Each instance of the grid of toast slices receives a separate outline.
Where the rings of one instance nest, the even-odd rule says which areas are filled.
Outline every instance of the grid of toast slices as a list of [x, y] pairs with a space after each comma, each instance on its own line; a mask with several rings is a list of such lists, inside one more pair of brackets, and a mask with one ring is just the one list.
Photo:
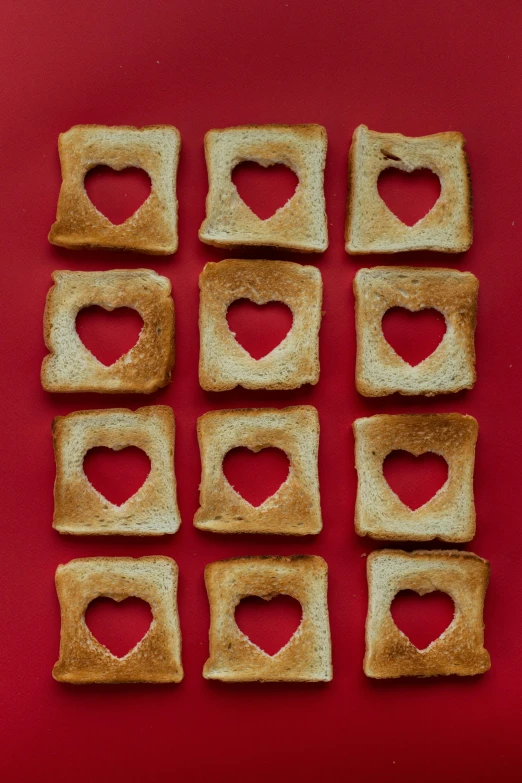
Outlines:
[[[204, 143], [209, 186], [199, 240], [219, 248], [259, 248], [259, 259], [227, 259], [207, 264], [199, 277], [200, 384], [203, 389], [218, 392], [235, 388], [291, 390], [320, 382], [319, 334], [322, 315], [323, 281], [318, 267], [297, 261], [265, 260], [262, 249], [269, 247], [297, 253], [323, 253], [329, 245], [324, 190], [327, 132], [321, 125], [308, 125], [249, 125], [208, 131]], [[175, 313], [169, 280], [150, 269], [116, 269], [106, 272], [55, 271], [43, 314], [46, 355], [40, 376], [45, 391], [149, 394], [169, 384], [174, 363]], [[174, 466], [174, 412], [166, 405], [151, 405], [132, 410], [108, 407], [58, 416], [51, 425], [56, 465], [54, 528], [63, 535], [159, 536], [176, 533], [180, 525]], [[202, 676], [227, 682], [328, 682], [333, 676], [328, 601], [328, 566], [323, 558], [303, 553], [291, 556], [249, 556], [208, 563], [204, 574], [210, 609], [209, 654]], [[196, 423], [202, 466], [200, 502], [193, 525], [214, 534], [318, 535], [322, 528], [318, 464], [320, 417], [312, 405], [207, 411]], [[55, 679], [65, 683], [179, 683], [183, 677], [180, 628], [177, 605], [178, 566], [170, 557], [84, 557], [57, 567], [56, 584], [62, 619], [59, 659], [52, 670]], [[474, 336], [479, 285], [473, 274], [448, 268], [402, 266], [360, 268], [354, 279], [357, 349], [355, 384], [361, 396], [449, 394], [472, 388], [476, 380]], [[364, 417], [353, 422], [358, 483], [355, 513], [355, 533], [380, 541], [441, 541], [459, 544], [473, 540], [476, 522], [472, 483], [478, 425], [472, 416], [453, 413], [407, 414]], [[490, 669], [490, 658], [484, 646], [483, 608], [490, 564], [480, 556], [454, 548], [441, 550], [376, 549], [367, 559], [368, 601], [364, 671], [369, 678], [480, 674]], [[176, 176], [181, 142], [179, 131], [168, 124], [144, 127], [79, 125], [60, 135], [58, 144], [63, 179], [49, 242], [69, 249], [102, 248], [169, 256], [178, 248]], [[377, 133], [362, 125], [354, 132], [349, 157], [345, 250], [352, 256], [424, 250], [463, 254], [472, 243], [471, 185], [463, 135], [454, 131], [414, 138], [395, 133]], [[153, 619], [146, 635], [120, 659], [94, 637], [84, 619], [88, 605], [101, 595], [120, 601], [135, 595], [150, 604]], [[75, 324], [79, 310], [94, 305], [110, 310], [120, 306], [136, 309], [144, 321], [137, 343], [111, 366], [104, 366], [79, 339]], [[116, 450], [135, 445], [148, 455], [152, 468], [140, 490], [118, 507], [93, 488], [82, 467], [88, 450], [101, 446]], [[151, 195], [122, 225], [114, 225], [92, 204], [83, 185], [87, 172], [99, 165], [145, 169], [151, 180]], [[284, 593], [302, 605], [301, 625], [276, 654], [269, 655], [240, 630], [234, 618], [237, 605], [249, 595], [268, 600]], [[226, 454], [237, 446], [256, 451], [273, 446], [285, 452], [291, 465], [285, 482], [259, 506], [252, 505], [235, 490], [222, 471]], [[398, 498], [383, 476], [383, 461], [394, 450], [441, 455], [448, 464], [448, 480], [428, 502], [413, 511]], [[267, 355], [257, 360], [236, 340], [227, 323], [228, 307], [239, 298], [257, 303], [284, 302], [294, 318], [287, 336]], [[401, 590], [447, 592], [455, 603], [454, 621], [429, 647], [419, 651], [394, 622], [390, 605]], [[416, 311], [435, 308], [445, 316], [447, 332], [433, 354], [411, 367], [384, 338], [381, 318], [394, 306]], [[441, 194], [431, 210], [413, 226], [404, 225], [389, 209], [377, 191], [378, 177], [387, 167], [407, 171], [428, 168], [441, 180]], [[283, 163], [299, 180], [293, 196], [267, 220], [260, 219], [241, 198], [232, 180], [233, 169], [246, 160], [265, 167]]]

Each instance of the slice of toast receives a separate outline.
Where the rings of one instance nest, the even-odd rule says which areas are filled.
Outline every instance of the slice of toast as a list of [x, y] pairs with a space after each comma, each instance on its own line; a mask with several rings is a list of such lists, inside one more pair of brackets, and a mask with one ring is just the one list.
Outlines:
[[[62, 173], [62, 184], [58, 201], [56, 221], [50, 230], [49, 241], [53, 244], [72, 249], [93, 247], [132, 251], [156, 255], [171, 255], [178, 248], [176, 178], [180, 147], [180, 133], [175, 127], [167, 125], [148, 126], [141, 128], [125, 126], [78, 125], [59, 135], [59, 150]], [[117, 171], [131, 167], [143, 169], [151, 179], [151, 191], [144, 203], [122, 225], [115, 225], [94, 206], [85, 190], [84, 181], [87, 172], [101, 165], [106, 165]]]
[[[296, 535], [318, 534], [322, 527], [318, 471], [319, 419], [317, 411], [313, 406], [296, 406], [283, 409], [248, 409], [211, 411], [198, 418], [198, 439], [201, 453], [202, 473], [200, 488], [200, 505], [193, 522], [198, 529], [220, 533], [254, 533]], [[255, 453], [268, 446], [282, 449], [287, 455], [290, 465], [288, 477], [274, 494], [257, 507], [253, 506], [230, 485], [223, 472], [223, 459], [230, 450], [237, 447], [246, 447]]]
[[[199, 231], [199, 238], [204, 243], [226, 248], [241, 246], [267, 246], [303, 252], [322, 252], [327, 249], [328, 243], [324, 193], [324, 170], [327, 146], [327, 132], [321, 125], [289, 125], [241, 126], [209, 131], [205, 137], [205, 151], [209, 183], [209, 189], [206, 201], [206, 217]], [[299, 181], [294, 195], [268, 219], [264, 220], [255, 215], [241, 198], [231, 177], [234, 168], [243, 161], [253, 161], [265, 167], [280, 163], [294, 171]]]
[[[366, 626], [366, 652], [364, 662], [364, 672], [370, 678], [394, 678], [404, 676], [423, 677], [454, 674], [468, 676], [487, 672], [490, 667], [490, 657], [484, 646], [483, 606], [490, 573], [489, 563], [475, 554], [455, 550], [406, 552], [398, 550], [379, 550], [371, 553], [367, 559], [369, 599]], [[426, 648], [420, 651], [395, 624], [390, 609], [394, 597], [402, 590], [412, 590], [421, 595], [439, 590], [450, 595], [456, 606], [453, 620], [443, 633]]]
[[[199, 277], [200, 305], [199, 318], [200, 340], [199, 378], [201, 387], [208, 391], [224, 391], [240, 386], [247, 389], [294, 389], [308, 383], [314, 385], [319, 380], [319, 331], [322, 315], [322, 278], [317, 268], [286, 261], [250, 260], [229, 259], [216, 263], [207, 263]], [[272, 301], [282, 301], [292, 311], [293, 319], [292, 327], [281, 343], [265, 356], [256, 361], [237, 341], [227, 322], [227, 310], [233, 301], [246, 298], [259, 305]]]
[[[422, 541], [435, 539], [457, 543], [471, 541], [475, 533], [475, 511], [473, 491], [475, 448], [478, 432], [478, 423], [473, 417], [456, 413], [444, 414], [398, 415], [377, 415], [356, 420], [353, 425], [355, 440], [355, 462], [358, 475], [358, 486], [355, 513], [355, 528], [358, 535], [383, 540], [399, 540]], [[448, 465], [448, 479], [427, 503], [414, 510], [405, 505], [393, 491], [383, 475], [383, 461], [394, 450], [405, 450], [417, 456], [427, 452], [433, 452], [443, 457]]]
[[[173, 534], [178, 530], [181, 522], [176, 499], [176, 481], [174, 471], [174, 416], [171, 407], [160, 405], [139, 408], [136, 412], [123, 408], [100, 410], [78, 411], [53, 419], [53, 442], [56, 462], [55, 501], [53, 527], [62, 534], [81, 535], [124, 535], [143, 536]], [[138, 491], [120, 506], [111, 503], [91, 485], [83, 469], [84, 456], [90, 449], [101, 446], [117, 450], [132, 446], [140, 448], [148, 455], [151, 465], [150, 473]]]
[[[294, 555], [289, 557], [275, 556], [252, 556], [219, 561], [206, 565], [205, 580], [211, 610], [210, 643], [210, 656], [204, 666], [203, 675], [206, 679], [214, 679], [230, 682], [268, 681], [279, 682], [309, 682], [328, 681], [332, 680], [331, 645], [327, 600], [327, 563], [319, 556]], [[266, 653], [241, 632], [235, 621], [235, 609], [242, 599], [252, 595], [268, 600], [280, 594], [289, 595], [298, 600], [302, 608], [302, 623], [287, 643], [273, 656]]]
[[[44, 340], [50, 354], [43, 359], [41, 374], [42, 387], [48, 392], [150, 393], [170, 383], [174, 359], [174, 310], [170, 281], [151, 270], [137, 269], [93, 272], [55, 271], [52, 276], [54, 283], [47, 295], [44, 317]], [[131, 349], [110, 366], [103, 365], [84, 345], [77, 333], [75, 323], [79, 310], [95, 305], [110, 311], [122, 306], [135, 309], [143, 319], [143, 325], [137, 342]]]
[[[429, 250], [454, 253], [464, 252], [471, 246], [473, 233], [472, 214], [472, 198], [468, 159], [464, 149], [465, 139], [460, 132], [448, 132], [420, 137], [407, 137], [397, 133], [380, 133], [369, 130], [364, 124], [355, 129], [349, 156], [349, 190], [345, 239], [347, 252], [351, 254], [392, 253], [415, 250]], [[388, 207], [378, 194], [377, 183], [380, 173], [387, 168], [396, 168], [408, 172], [418, 169], [430, 169], [441, 180], [441, 194], [431, 210], [420, 220], [412, 226], [405, 225]]]
[[[52, 671], [55, 680], [72, 684], [145, 682], [152, 683], [179, 683], [183, 677], [181, 658], [181, 636], [177, 606], [178, 567], [172, 559], [164, 556], [149, 556], [136, 559], [129, 557], [97, 557], [76, 559], [58, 567], [56, 574], [56, 585], [61, 611], [60, 656]], [[85, 622], [85, 612], [89, 604], [101, 595], [119, 602], [134, 595], [150, 604], [153, 618], [148, 631], [138, 644], [121, 658], [114, 655], [94, 637]]]
[[[356, 387], [359, 393], [368, 397], [386, 396], [397, 392], [404, 395], [422, 395], [429, 396], [456, 392], [473, 387], [476, 380], [474, 336], [476, 321], [478, 290], [478, 280], [472, 273], [443, 268], [377, 267], [359, 270], [354, 279], [357, 349], [356, 372]], [[446, 333], [437, 348], [419, 364], [412, 366], [399, 356], [385, 338], [382, 329], [382, 319], [387, 310], [399, 306], [413, 312], [433, 308], [441, 312], [446, 320]]]

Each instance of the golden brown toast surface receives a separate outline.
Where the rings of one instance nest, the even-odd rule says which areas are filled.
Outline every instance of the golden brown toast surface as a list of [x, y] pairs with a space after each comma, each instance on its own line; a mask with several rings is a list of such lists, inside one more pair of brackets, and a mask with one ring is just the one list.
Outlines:
[[[397, 133], [377, 133], [362, 125], [355, 130], [349, 155], [349, 190], [345, 236], [347, 252], [351, 254], [392, 253], [414, 250], [432, 250], [442, 252], [460, 253], [470, 249], [473, 235], [471, 186], [468, 160], [464, 149], [465, 141], [461, 133], [449, 132], [420, 137], [407, 137]], [[380, 173], [386, 168], [396, 168], [408, 172], [426, 167], [439, 177], [441, 184], [440, 196], [430, 211], [420, 220], [412, 226], [405, 225], [388, 207], [379, 195], [377, 184]]]
[[[174, 362], [174, 307], [169, 279], [147, 269], [125, 270], [116, 269], [105, 272], [89, 272], [55, 271], [52, 276], [54, 284], [48, 292], [44, 315], [44, 340], [50, 354], [43, 359], [41, 374], [43, 388], [50, 392], [149, 393], [169, 384]], [[96, 304], [108, 311], [121, 307], [128, 307], [136, 310], [144, 320], [137, 343], [113, 364], [107, 367], [91, 353], [78, 336], [75, 323], [78, 311]]]
[[[321, 125], [287, 125], [243, 126], [210, 130], [205, 137], [205, 152], [209, 182], [209, 189], [206, 202], [206, 217], [199, 231], [200, 240], [205, 243], [226, 248], [241, 246], [270, 246], [303, 252], [324, 252], [328, 243], [323, 180], [327, 145], [326, 131]], [[242, 161], [253, 161], [265, 167], [280, 163], [293, 170], [299, 181], [294, 195], [268, 219], [263, 220], [253, 213], [240, 196], [231, 178], [233, 169]]]
[[[222, 391], [234, 388], [239, 385], [247, 389], [293, 389], [307, 383], [316, 384], [319, 378], [319, 331], [322, 315], [322, 279], [319, 270], [312, 266], [306, 266], [286, 261], [250, 260], [231, 259], [206, 264], [200, 276], [200, 310], [199, 315], [200, 345], [199, 377], [202, 388], [208, 391]], [[233, 301], [246, 298], [259, 305], [272, 301], [281, 301], [292, 310], [293, 322], [287, 335], [268, 355], [256, 360], [236, 340], [227, 323], [227, 310]]]
[[[142, 128], [129, 126], [77, 125], [59, 136], [59, 150], [62, 173], [62, 184], [59, 195], [56, 220], [49, 233], [49, 241], [53, 244], [72, 249], [91, 247], [140, 252], [156, 255], [168, 255], [174, 253], [178, 247], [176, 181], [180, 144], [180, 135], [177, 129], [168, 125], [147, 126]], [[151, 179], [151, 191], [149, 196], [133, 215], [120, 225], [115, 225], [94, 206], [85, 190], [84, 181], [87, 172], [102, 164], [119, 171], [131, 167], [144, 169]]]

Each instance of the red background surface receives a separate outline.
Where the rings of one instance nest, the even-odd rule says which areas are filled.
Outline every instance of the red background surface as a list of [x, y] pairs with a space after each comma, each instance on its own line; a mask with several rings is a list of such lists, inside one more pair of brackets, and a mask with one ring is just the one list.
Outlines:
[[[2, 427], [2, 632], [0, 644], [2, 733], [0, 772], [6, 781], [134, 781], [159, 778], [183, 781], [346, 780], [362, 781], [521, 780], [520, 719], [522, 689], [520, 601], [522, 581], [520, 564], [522, 484], [519, 477], [520, 299], [520, 4], [515, 0], [502, 2], [382, 0], [319, 2], [261, 0], [213, 2], [46, 2], [5, 0], [0, 11], [2, 102]], [[203, 218], [206, 178], [202, 144], [205, 131], [214, 126], [271, 122], [318, 122], [327, 127], [329, 142], [325, 184], [331, 247], [322, 257], [296, 259], [319, 266], [325, 286], [319, 386], [283, 393], [237, 391], [210, 395], [198, 387], [198, 275], [204, 264], [227, 255], [199, 244], [196, 232]], [[364, 553], [375, 546], [353, 534], [355, 483], [351, 423], [358, 415], [457, 410], [475, 415], [481, 423], [476, 466], [477, 536], [467, 548], [492, 561], [492, 578], [485, 607], [486, 643], [492, 658], [492, 670], [482, 678], [372, 682], [362, 672], [366, 594]], [[453, 266], [475, 272], [481, 283], [477, 335], [478, 383], [471, 392], [428, 400], [390, 398], [364, 401], [355, 391], [352, 277], [358, 267], [382, 262]], [[176, 310], [176, 364], [171, 386], [151, 396], [48, 395], [40, 387], [43, 305], [53, 269], [102, 270], [143, 265], [171, 277]], [[148, 540], [59, 537], [52, 529], [54, 464], [50, 433], [52, 417], [78, 409], [155, 403], [172, 404], [177, 418], [176, 466], [182, 525], [176, 536]], [[260, 553], [310, 553], [324, 555], [330, 566], [329, 595], [335, 680], [323, 685], [229, 685], [207, 682], [200, 675], [207, 653], [208, 609], [203, 580], [203, 565], [217, 558]], [[56, 566], [78, 556], [156, 554], [173, 556], [181, 568], [179, 597], [185, 678], [178, 686], [69, 687], [53, 682], [50, 671], [58, 653], [59, 615], [53, 579]], [[297, 404], [316, 404], [321, 416], [320, 475], [325, 530], [316, 538], [223, 537], [197, 532], [190, 523], [197, 506], [200, 469], [195, 426], [197, 416], [210, 408]], [[131, 124], [173, 123], [181, 130], [179, 253], [166, 259], [101, 252], [71, 252], [50, 247], [46, 237], [54, 216], [60, 181], [57, 151], [57, 135], [76, 123]], [[475, 240], [463, 258], [426, 253], [350, 259], [343, 250], [347, 156], [352, 130], [362, 122], [374, 129], [418, 135], [458, 128], [467, 137], [474, 190]]]

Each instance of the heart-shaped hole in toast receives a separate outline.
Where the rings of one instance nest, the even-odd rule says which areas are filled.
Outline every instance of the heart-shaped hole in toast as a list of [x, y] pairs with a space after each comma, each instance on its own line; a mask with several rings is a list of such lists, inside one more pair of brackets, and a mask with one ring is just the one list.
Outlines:
[[403, 503], [413, 511], [425, 505], [438, 491], [446, 483], [448, 475], [448, 466], [444, 458], [432, 452], [426, 452], [418, 456], [403, 450], [394, 450], [385, 458], [383, 465], [383, 474], [390, 487]]
[[232, 180], [242, 200], [261, 220], [266, 220], [271, 217], [291, 199], [294, 194], [299, 181], [295, 173], [289, 168], [281, 163], [265, 167], [253, 161], [246, 161], [237, 165], [232, 172]]
[[133, 446], [129, 446], [120, 450], [116, 450], [105, 447], [96, 447], [89, 450], [85, 456], [83, 466], [84, 472], [92, 486], [110, 502], [114, 505], [120, 506], [138, 492], [150, 473], [151, 464], [148, 456], [143, 450]]
[[223, 461], [223, 471], [226, 478], [233, 488], [254, 507], [258, 507], [274, 494], [288, 477], [289, 469], [289, 461], [285, 452], [277, 448], [265, 448], [257, 452], [243, 447], [233, 449], [227, 453]]
[[403, 590], [396, 595], [392, 603], [391, 612], [394, 621], [397, 626], [408, 638], [418, 650], [424, 650], [443, 633], [453, 620], [455, 609], [453, 601], [448, 594], [438, 591], [427, 593], [422, 596], [411, 590]]
[[267, 600], [254, 596], [249, 596], [242, 600], [236, 608], [235, 615], [236, 622], [241, 631], [256, 645], [269, 655], [274, 656], [291, 638], [300, 625], [302, 617], [302, 607], [297, 600], [287, 595], [278, 595], [271, 599]]
[[233, 302], [227, 310], [227, 320], [229, 328], [239, 344], [255, 359], [259, 360], [268, 354], [283, 341], [292, 326], [293, 318], [290, 308], [282, 302], [274, 301], [259, 305], [247, 299], [240, 299]]
[[87, 608], [85, 618], [86, 623], [93, 636], [116, 657], [122, 658], [138, 644], [146, 634], [153, 619], [151, 609], [148, 603], [136, 597], [130, 597], [119, 602], [107, 597], [101, 597], [92, 601]]
[[446, 332], [446, 322], [442, 313], [432, 308], [428, 308], [416, 311], [411, 311], [405, 308], [395, 307], [389, 309], [384, 315], [382, 321], [382, 331], [386, 340], [400, 357], [411, 366], [416, 366], [434, 352], [442, 340]]
[[99, 166], [90, 170], [85, 177], [84, 186], [88, 196], [94, 206], [114, 225], [120, 225], [130, 218], [140, 207], [150, 195], [151, 189], [151, 182], [147, 172], [139, 168], [129, 167], [118, 171], [107, 166]]
[[383, 201], [402, 223], [411, 227], [424, 218], [438, 200], [441, 190], [441, 184], [438, 176], [428, 169], [416, 169], [410, 173], [393, 167], [384, 170], [380, 175], [378, 181], [378, 192]]
[[98, 306], [94, 305], [83, 309], [78, 314], [76, 320], [76, 330], [80, 339], [88, 350], [105, 366], [110, 366], [129, 351], [137, 342], [143, 325], [143, 321], [139, 313], [131, 308], [121, 307], [110, 311]]

